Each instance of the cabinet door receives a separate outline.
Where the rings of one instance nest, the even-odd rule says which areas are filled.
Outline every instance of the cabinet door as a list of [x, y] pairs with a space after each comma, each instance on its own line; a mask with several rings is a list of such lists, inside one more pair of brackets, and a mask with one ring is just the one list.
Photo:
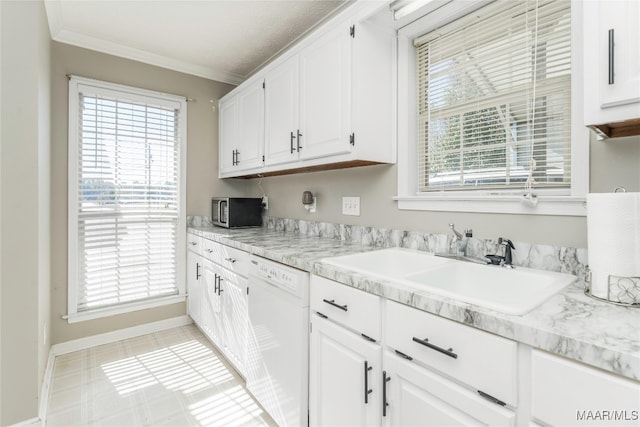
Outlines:
[[238, 132], [238, 96], [232, 96], [231, 98], [225, 99], [219, 104], [219, 167], [220, 173], [228, 172], [234, 170], [235, 164], [235, 152], [237, 149], [239, 137]]
[[359, 426], [380, 425], [381, 417], [381, 347], [327, 320], [314, 316], [311, 323], [310, 348], [310, 381], [309, 410], [311, 426]]
[[[607, 76], [607, 84], [602, 84], [601, 101], [601, 107], [606, 108], [627, 104], [631, 102], [640, 103], [640, 48], [638, 22], [640, 22], [640, 8], [637, 1], [598, 1], [600, 29], [599, 44], [601, 55], [600, 67], [602, 77]], [[609, 67], [609, 37], [611, 33], [613, 45], [612, 59], [613, 63], [613, 75], [611, 80], [608, 79]]]
[[299, 128], [299, 59], [297, 55], [279, 65], [265, 76], [265, 164], [270, 165], [289, 162], [298, 161], [298, 146], [297, 135]]
[[235, 164], [237, 170], [246, 170], [262, 166], [262, 160], [264, 140], [264, 91], [261, 80], [250, 85], [238, 94], [238, 138], [236, 147]]
[[515, 413], [496, 404], [488, 401], [473, 392], [454, 383], [430, 371], [392, 353], [385, 352], [384, 360], [386, 387], [386, 413], [383, 418], [385, 426], [446, 426], [515, 425]]
[[640, 6], [636, 0], [602, 0], [582, 2], [583, 14], [584, 85], [585, 125], [595, 125], [613, 123], [640, 117], [640, 31], [638, 25], [640, 18]]
[[532, 416], [546, 425], [615, 426], [623, 426], [638, 425], [638, 417], [640, 413], [640, 382], [610, 374], [594, 368], [538, 350], [532, 350]]
[[349, 137], [351, 122], [351, 47], [352, 40], [347, 26], [340, 26], [332, 30], [304, 49], [300, 52], [301, 75], [301, 120], [300, 159], [307, 159], [351, 152]]
[[227, 357], [241, 374], [245, 375], [245, 358], [247, 342], [248, 313], [247, 294], [247, 279], [242, 278], [230, 272], [224, 271], [220, 284], [220, 288], [222, 300], [222, 321], [225, 334], [224, 352]]
[[201, 310], [200, 314], [202, 321], [201, 327], [205, 333], [216, 346], [222, 350], [224, 347], [224, 332], [222, 322], [222, 309], [221, 298], [218, 291], [219, 268], [210, 261], [204, 260], [203, 265], [201, 294], [202, 298]]
[[202, 257], [192, 251], [188, 251], [187, 254], [187, 312], [197, 325], [201, 324], [200, 310], [201, 302], [201, 281], [203, 269]]

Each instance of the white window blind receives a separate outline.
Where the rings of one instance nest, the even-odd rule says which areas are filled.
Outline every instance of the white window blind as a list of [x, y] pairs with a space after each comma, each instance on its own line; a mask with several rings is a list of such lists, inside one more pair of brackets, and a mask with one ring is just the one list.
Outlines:
[[69, 170], [70, 292], [70, 314], [178, 294], [180, 290], [178, 238], [181, 227], [183, 205], [181, 160], [184, 131], [185, 100], [176, 97], [93, 81], [88, 82], [73, 77], [70, 82], [70, 166]]
[[499, 0], [467, 16], [415, 40], [418, 94], [418, 192], [450, 190], [549, 188], [571, 188], [571, 96], [570, 85], [571, 61], [570, 2], [565, 0], [538, 0], [512, 1]]

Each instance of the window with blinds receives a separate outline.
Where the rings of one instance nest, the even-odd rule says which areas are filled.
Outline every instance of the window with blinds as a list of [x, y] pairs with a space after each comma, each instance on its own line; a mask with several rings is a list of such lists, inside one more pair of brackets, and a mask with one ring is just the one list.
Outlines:
[[70, 84], [70, 163], [69, 172], [70, 296], [70, 314], [174, 295], [180, 292], [178, 245], [179, 230], [184, 229], [181, 161], [184, 130], [185, 101], [176, 97], [72, 77]]
[[416, 54], [418, 97], [418, 192], [450, 190], [499, 190], [541, 188], [571, 188], [571, 90], [571, 63], [570, 0], [536, 0], [514, 1], [499, 0], [463, 18], [414, 40]]

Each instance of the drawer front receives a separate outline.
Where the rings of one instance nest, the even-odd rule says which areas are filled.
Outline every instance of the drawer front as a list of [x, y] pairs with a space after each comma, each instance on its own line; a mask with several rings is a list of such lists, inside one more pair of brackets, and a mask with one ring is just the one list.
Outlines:
[[249, 263], [249, 253], [206, 239], [203, 239], [203, 246], [202, 255], [206, 258], [225, 268], [242, 276], [247, 277], [248, 275]]
[[623, 426], [638, 425], [640, 410], [640, 383], [541, 351], [533, 350], [532, 359], [532, 416], [543, 423], [551, 425], [592, 425]]
[[187, 250], [191, 251], [198, 254], [202, 254], [203, 239], [201, 237], [194, 234], [188, 233], [187, 236]]
[[381, 297], [317, 276], [311, 276], [310, 293], [310, 306], [312, 310], [320, 313], [332, 320], [378, 341], [381, 339]]
[[405, 354], [422, 363], [497, 399], [511, 405], [517, 405], [517, 343], [501, 337], [391, 301], [386, 301], [385, 339], [388, 346]]

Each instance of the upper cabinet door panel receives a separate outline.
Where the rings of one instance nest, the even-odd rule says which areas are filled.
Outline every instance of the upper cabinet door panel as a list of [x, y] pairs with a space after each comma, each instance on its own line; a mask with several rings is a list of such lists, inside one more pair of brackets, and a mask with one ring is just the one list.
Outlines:
[[300, 159], [307, 159], [351, 152], [349, 137], [351, 122], [351, 58], [352, 40], [347, 26], [339, 26], [324, 35], [301, 52], [300, 56], [301, 70], [301, 116]]
[[[599, 1], [599, 17], [601, 21], [601, 29], [598, 38], [601, 53], [607, 53], [606, 57], [601, 56], [599, 67], [601, 77], [603, 82], [606, 75], [607, 84], [602, 84], [601, 99], [601, 108], [608, 108], [626, 104], [640, 102], [640, 50], [638, 22], [640, 22], [640, 8], [637, 1], [615, 1]], [[609, 79], [609, 54], [611, 55], [612, 71], [613, 75]], [[610, 38], [612, 45], [612, 51], [610, 52]]]
[[[580, 2], [583, 12], [583, 38], [584, 102], [585, 124], [589, 126], [611, 124], [640, 118], [640, 32], [638, 24], [640, 20], [640, 6], [637, 0], [600, 0]], [[597, 126], [603, 133], [609, 135], [605, 128]]]
[[299, 57], [295, 55], [268, 73], [265, 78], [265, 164], [270, 165], [284, 163], [298, 160], [297, 135], [299, 127]]
[[220, 103], [219, 110], [219, 123], [220, 129], [219, 164], [220, 172], [225, 172], [233, 170], [235, 165], [235, 152], [238, 141], [238, 109], [237, 96], [225, 99]]
[[264, 139], [264, 90], [262, 86], [262, 80], [251, 85], [238, 94], [238, 140], [236, 150], [236, 157], [235, 162], [238, 169], [244, 170], [258, 167], [262, 165], [262, 154]]

